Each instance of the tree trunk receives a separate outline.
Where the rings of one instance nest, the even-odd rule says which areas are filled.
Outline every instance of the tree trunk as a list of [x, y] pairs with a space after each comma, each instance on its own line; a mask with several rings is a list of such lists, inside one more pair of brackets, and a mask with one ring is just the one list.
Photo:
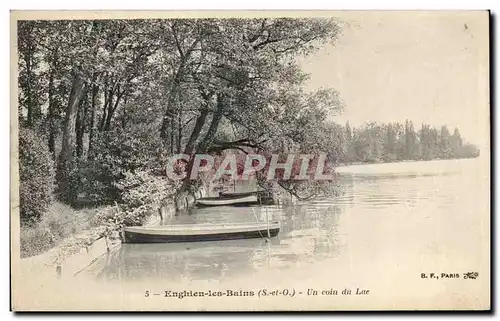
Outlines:
[[173, 120], [172, 115], [168, 114], [163, 117], [162, 124], [160, 131], [160, 138], [168, 142], [168, 149], [170, 154], [174, 154], [174, 137]]
[[194, 128], [185, 147], [184, 152], [184, 154], [188, 154], [189, 155], [193, 152], [195, 144], [204, 125], [206, 121], [206, 118], [208, 114], [208, 109], [204, 109], [203, 111], [202, 109], [200, 116], [197, 117]]
[[167, 140], [167, 131], [169, 122], [167, 121], [169, 120], [166, 115], [165, 115], [162, 120], [162, 124], [160, 130], [160, 138], [164, 140]]
[[170, 154], [174, 154], [174, 120], [172, 117], [169, 122], [169, 129], [170, 127], [169, 134], [169, 140], [170, 150]]
[[32, 74], [31, 53], [29, 48], [28, 51], [24, 54], [24, 58], [26, 66], [26, 88], [24, 88], [26, 98], [27, 116], [27, 124], [30, 128], [34, 123], [34, 108], [33, 104], [32, 81]]
[[125, 130], [127, 126], [129, 116], [127, 114], [127, 98], [125, 95], [123, 105], [123, 115], [121, 123], [122, 129], [124, 129]]
[[177, 136], [177, 153], [179, 153], [181, 152], [182, 138], [182, 113], [179, 109], [178, 115], [177, 128], [178, 131]]
[[197, 152], [203, 153], [207, 151], [211, 144], [212, 144], [218, 129], [218, 127], [223, 115], [225, 103], [225, 98], [223, 94], [217, 94], [217, 103], [215, 112], [214, 112], [210, 126], [202, 141], [200, 143]]
[[[165, 116], [164, 116], [160, 132], [160, 136], [163, 140], [169, 137], [171, 145], [170, 144], [171, 150], [172, 155], [173, 153], [173, 140], [174, 130], [173, 119], [174, 115], [173, 108], [174, 103], [177, 96], [179, 87], [182, 80], [182, 74], [184, 70], [185, 64], [185, 58], [183, 58], [176, 72], [174, 79], [170, 88], [167, 103]], [[170, 123], [170, 129], [169, 136], [167, 136], [167, 130]]]
[[94, 143], [95, 125], [96, 112], [97, 96], [99, 91], [99, 87], [94, 83], [92, 88], [91, 109], [90, 129], [89, 130], [89, 144], [87, 154], [88, 159], [92, 159], [93, 143]]
[[[208, 130], [204, 137], [196, 149], [196, 153], [202, 153], [206, 152], [213, 142], [216, 133], [221, 119], [223, 115], [225, 103], [225, 97], [221, 94], [217, 94], [217, 102], [216, 109], [214, 113]], [[191, 157], [186, 167], [186, 171], [187, 175], [177, 193], [176, 203], [179, 203], [180, 200], [185, 197], [192, 183], [190, 175], [193, 166], [194, 158], [195, 157]], [[203, 113], [198, 118], [195, 127], [191, 136], [194, 134], [200, 121], [202, 127], [204, 122], [204, 118]], [[195, 150], [191, 146], [190, 149]], [[203, 121], [200, 120], [201, 116]], [[186, 150], [188, 147], [186, 145]], [[199, 129], [201, 132], [201, 128]]]
[[[118, 85], [116, 101], [115, 101], [113, 105], [112, 100], [112, 98], [109, 103], [108, 109], [104, 130], [107, 131], [111, 130], [111, 125], [112, 119], [120, 101], [123, 96], [125, 92], [125, 91], [119, 92], [120, 85]], [[109, 94], [113, 95], [112, 93]]]
[[100, 124], [100, 132], [105, 131], [106, 125], [107, 115], [109, 111], [109, 107], [112, 103], [112, 94], [113, 93], [109, 92], [109, 96], [106, 96], [104, 105], [103, 106], [103, 112]]
[[59, 161], [57, 171], [57, 178], [58, 186], [62, 199], [66, 201], [73, 201], [75, 196], [71, 194], [70, 185], [70, 177], [69, 177], [73, 155], [75, 139], [75, 126], [78, 109], [83, 92], [84, 86], [84, 82], [81, 76], [76, 71], [73, 76], [72, 87], [65, 116], [64, 129], [62, 143], [62, 148], [59, 157]]
[[54, 94], [54, 79], [55, 65], [53, 65], [50, 71], [49, 77], [48, 94], [48, 119], [49, 129], [48, 142], [48, 146], [53, 158], [56, 159], [55, 148], [56, 129], [55, 128], [55, 117]]
[[78, 158], [82, 158], [84, 148], [83, 147], [83, 139], [85, 131], [86, 123], [86, 117], [88, 106], [87, 101], [87, 92], [84, 88], [84, 93], [82, 94], [82, 98], [80, 101], [77, 113], [75, 133], [76, 137], [76, 153]]
[[108, 91], [108, 81], [106, 78], [104, 86], [104, 97], [103, 110], [102, 117], [100, 122], [99, 129], [102, 133], [104, 130], [105, 123], [107, 116], [108, 105], [110, 105], [110, 101], [112, 98], [112, 91], [110, 88]]

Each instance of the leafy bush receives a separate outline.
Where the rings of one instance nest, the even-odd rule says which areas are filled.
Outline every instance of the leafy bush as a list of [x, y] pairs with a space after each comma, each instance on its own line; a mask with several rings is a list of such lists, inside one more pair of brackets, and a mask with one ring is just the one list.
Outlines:
[[49, 229], [54, 236], [59, 240], [80, 232], [86, 229], [90, 226], [90, 221], [95, 215], [97, 211], [96, 209], [91, 209], [87, 208], [81, 209], [75, 209], [59, 202], [56, 202], [50, 206], [42, 218], [38, 226], [40, 228], [44, 228]]
[[135, 172], [137, 173], [126, 172], [123, 180], [116, 184], [117, 188], [121, 191], [123, 203], [128, 207], [133, 208], [149, 204], [159, 204], [166, 199], [172, 198], [175, 191], [181, 182], [168, 179], [167, 177], [154, 175], [146, 171]]
[[110, 204], [119, 199], [119, 194], [113, 183], [121, 177], [117, 175], [116, 176], [110, 171], [109, 167], [104, 164], [92, 159], [83, 159], [81, 160], [75, 160], [70, 173], [70, 180], [71, 192], [74, 196], [72, 205], [75, 206], [89, 205], [96, 206]]
[[124, 215], [123, 222], [126, 225], [142, 225], [148, 216], [156, 212], [160, 205], [167, 200], [172, 200], [175, 196], [175, 192], [182, 182], [178, 181], [173, 181], [163, 176], [158, 176], [146, 171], [135, 172], [137, 173], [126, 172], [123, 180], [116, 184], [122, 195]]
[[49, 229], [27, 227], [23, 227], [20, 231], [20, 247], [21, 257], [27, 257], [39, 254], [51, 248], [55, 245], [55, 238]]
[[89, 160], [78, 160], [70, 174], [72, 193], [79, 197], [79, 203], [83, 200], [87, 203], [102, 205], [109, 205], [115, 202], [122, 203], [122, 197], [121, 192], [116, 185], [119, 181], [125, 178], [125, 173], [146, 170], [152, 170], [159, 171], [164, 170], [167, 157], [163, 143], [158, 134], [151, 126], [139, 126], [133, 129], [125, 130], [118, 128], [114, 131], [101, 133], [95, 139]]
[[67, 238], [84, 231], [91, 227], [91, 222], [97, 213], [97, 209], [80, 209], [76, 210], [69, 206], [55, 201], [47, 210], [36, 225], [26, 226], [21, 226], [21, 255], [24, 257], [38, 254], [47, 250], [57, 245], [62, 241]]
[[120, 191], [123, 203], [119, 205], [117, 204], [113, 207], [102, 208], [92, 221], [92, 226], [104, 226], [108, 232], [119, 229], [123, 226], [135, 226], [144, 224], [145, 220], [152, 214], [156, 213], [161, 204], [168, 200], [172, 200], [180, 183], [179, 181], [174, 181], [162, 176], [158, 176], [146, 171], [139, 171], [135, 173], [126, 172], [123, 180], [115, 185]]
[[457, 157], [462, 158], [468, 158], [477, 157], [480, 155], [480, 151], [478, 147], [476, 145], [470, 144], [464, 144], [457, 152]]
[[39, 221], [42, 215], [53, 201], [53, 197], [55, 173], [55, 168], [53, 159], [47, 145], [37, 133], [28, 129], [22, 129], [19, 133], [19, 163], [20, 185], [19, 191], [20, 193], [20, 210], [21, 222], [24, 224], [33, 224]]

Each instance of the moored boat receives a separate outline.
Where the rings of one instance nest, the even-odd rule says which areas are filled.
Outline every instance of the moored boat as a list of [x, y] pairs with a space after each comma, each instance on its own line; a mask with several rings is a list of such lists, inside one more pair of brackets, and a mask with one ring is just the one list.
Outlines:
[[262, 205], [271, 205], [275, 204], [275, 201], [273, 197], [272, 193], [269, 192], [265, 190], [257, 190], [259, 191], [241, 192], [221, 192], [219, 193], [220, 197], [226, 197], [224, 198], [232, 197], [236, 198], [239, 197], [256, 196], [258, 200], [258, 203]]
[[210, 197], [201, 198], [196, 201], [197, 206], [242, 206], [255, 205], [259, 203], [257, 196], [255, 195], [240, 196], [235, 196]]
[[241, 239], [273, 237], [279, 235], [280, 226], [279, 222], [258, 223], [241, 223], [219, 224], [195, 224], [145, 227], [140, 226], [128, 227], [124, 227], [122, 234], [122, 241], [125, 243], [166, 243], [189, 242], [215, 241]]
[[252, 191], [250, 192], [221, 192], [219, 193], [220, 197], [244, 197], [251, 196], [253, 195], [258, 196], [261, 191]]

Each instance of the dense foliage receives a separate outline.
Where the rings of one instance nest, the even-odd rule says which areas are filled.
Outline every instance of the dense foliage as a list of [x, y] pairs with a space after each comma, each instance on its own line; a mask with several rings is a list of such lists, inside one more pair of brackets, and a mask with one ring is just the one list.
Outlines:
[[92, 154], [86, 159], [77, 159], [72, 167], [71, 178], [71, 184], [66, 193], [71, 193], [74, 204], [86, 205], [84, 203], [99, 204], [109, 204], [126, 202], [124, 192], [117, 185], [121, 180], [125, 179], [126, 175], [138, 171], [149, 171], [158, 175], [163, 174], [168, 155], [165, 145], [159, 136], [150, 128], [142, 126], [137, 126], [125, 129], [118, 128], [114, 131], [104, 132], [96, 135]]
[[[227, 153], [286, 154], [328, 154], [328, 172], [339, 162], [373, 162], [415, 159], [470, 157], [479, 154], [474, 146], [463, 142], [457, 129], [451, 136], [446, 127], [437, 130], [426, 125], [416, 133], [412, 124], [370, 124], [358, 129], [340, 126], [331, 121], [344, 107], [338, 93], [330, 87], [311, 92], [305, 89], [309, 77], [299, 67], [299, 60], [327, 44], [335, 44], [341, 30], [338, 20], [322, 18], [260, 18], [252, 19], [74, 20], [18, 21], [18, 111], [20, 135], [21, 216], [23, 223], [39, 222], [54, 196], [70, 206], [100, 206], [92, 220], [93, 228], [87, 234], [64, 243], [63, 253], [73, 253], [79, 245], [84, 245], [125, 225], [140, 225], [165, 202], [176, 202], [197, 191], [204, 179], [193, 180], [188, 176], [182, 181], [172, 181], [166, 177], [165, 166], [168, 157], [176, 153], [222, 155]], [[46, 221], [34, 229], [24, 230], [22, 244], [26, 251], [32, 253], [53, 245], [68, 234], [67, 228], [57, 224], [59, 215], [45, 213]], [[288, 180], [280, 172], [274, 181], [291, 193], [304, 198], [337, 193], [336, 181]], [[194, 156], [179, 166], [189, 172], [193, 165]], [[257, 175], [261, 185], [270, 184]], [[37, 244], [37, 249], [28, 248], [29, 244]], [[86, 225], [76, 224], [75, 231]], [[294, 172], [301, 167], [295, 163]]]
[[65, 239], [71, 236], [80, 233], [92, 226], [90, 223], [96, 214], [96, 209], [75, 209], [59, 202], [54, 202], [44, 213], [40, 220], [36, 225], [22, 226], [20, 236], [21, 256], [30, 256], [39, 254], [59, 244]]
[[19, 190], [20, 200], [20, 214], [22, 223], [31, 225], [39, 221], [41, 217], [53, 200], [54, 183], [55, 169], [53, 160], [47, 146], [42, 140], [34, 131], [27, 129], [22, 129], [19, 134], [19, 170], [20, 186]]
[[404, 125], [400, 123], [393, 123], [383, 124], [369, 123], [359, 128], [351, 128], [348, 122], [345, 126], [336, 125], [332, 127], [332, 135], [337, 141], [336, 145], [341, 147], [333, 153], [339, 162], [349, 163], [356, 162], [386, 162], [406, 160], [420, 160], [466, 158], [476, 157], [480, 154], [477, 146], [464, 142], [457, 127], [451, 135], [445, 124], [438, 129], [422, 123], [420, 130], [416, 131], [412, 122], [407, 120]]
[[[327, 44], [335, 44], [341, 30], [338, 20], [322, 18], [260, 18], [256, 19], [191, 19], [18, 21], [19, 104], [21, 185], [21, 216], [24, 222], [33, 222], [40, 219], [52, 199], [55, 173], [55, 195], [63, 202], [72, 206], [99, 205], [106, 209], [95, 217], [97, 234], [122, 226], [141, 224], [160, 204], [184, 198], [187, 193], [194, 193], [203, 181], [186, 178], [179, 183], [166, 178], [165, 167], [168, 157], [177, 153], [223, 155], [229, 153], [290, 154], [327, 154], [330, 167], [339, 162], [372, 162], [414, 159], [469, 157], [479, 154], [474, 146], [464, 143], [457, 130], [451, 135], [446, 127], [437, 130], [426, 125], [416, 132], [412, 124], [370, 124], [358, 129], [340, 126], [331, 121], [344, 107], [339, 95], [333, 88], [325, 88], [312, 92], [306, 90], [308, 77], [299, 67], [299, 60]], [[335, 181], [290, 181], [278, 175], [275, 182], [293, 194], [307, 198], [323, 193], [336, 193]], [[189, 173], [194, 160], [192, 156], [182, 167]], [[39, 231], [48, 242], [51, 237]]]
[[[286, 152], [291, 149], [312, 151], [307, 140], [328, 117], [341, 110], [342, 104], [337, 93], [329, 88], [310, 93], [303, 90], [307, 77], [299, 68], [297, 58], [312, 53], [325, 44], [335, 42], [340, 32], [339, 24], [333, 19], [317, 19], [261, 18], [255, 19], [136, 20], [20, 21], [18, 25], [19, 71], [19, 122], [24, 127], [35, 128], [46, 137], [45, 143], [57, 161], [57, 195], [63, 202], [74, 205], [85, 203], [100, 204], [126, 204], [126, 195], [117, 187], [128, 173], [146, 172], [161, 179], [164, 174], [160, 170], [166, 157], [175, 153], [213, 153], [250, 148], [257, 152]], [[189, 176], [177, 190], [178, 195], [195, 190], [198, 182], [190, 181]]]

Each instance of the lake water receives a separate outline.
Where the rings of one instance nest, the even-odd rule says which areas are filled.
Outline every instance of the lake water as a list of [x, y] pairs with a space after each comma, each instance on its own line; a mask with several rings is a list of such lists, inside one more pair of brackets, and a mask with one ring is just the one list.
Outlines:
[[[104, 282], [119, 283], [137, 281], [150, 284], [182, 280], [221, 281], [235, 279], [251, 279], [253, 275], [289, 275], [305, 266], [331, 269], [332, 273], [356, 273], [355, 280], [361, 279], [360, 273], [371, 274], [386, 270], [396, 274], [399, 266], [410, 266], [415, 275], [432, 267], [462, 272], [466, 268], [477, 268], [489, 262], [488, 249], [483, 246], [489, 239], [489, 202], [487, 181], [488, 169], [477, 159], [463, 159], [338, 167], [339, 181], [343, 192], [341, 196], [317, 199], [288, 207], [273, 206], [250, 208], [217, 207], [197, 210], [194, 214], [175, 218], [175, 223], [236, 222], [251, 222], [269, 219], [280, 220], [282, 228], [278, 237], [268, 242], [262, 239], [176, 244], [125, 244], [104, 262], [98, 265], [97, 279]], [[362, 266], [370, 265], [369, 271]]]

